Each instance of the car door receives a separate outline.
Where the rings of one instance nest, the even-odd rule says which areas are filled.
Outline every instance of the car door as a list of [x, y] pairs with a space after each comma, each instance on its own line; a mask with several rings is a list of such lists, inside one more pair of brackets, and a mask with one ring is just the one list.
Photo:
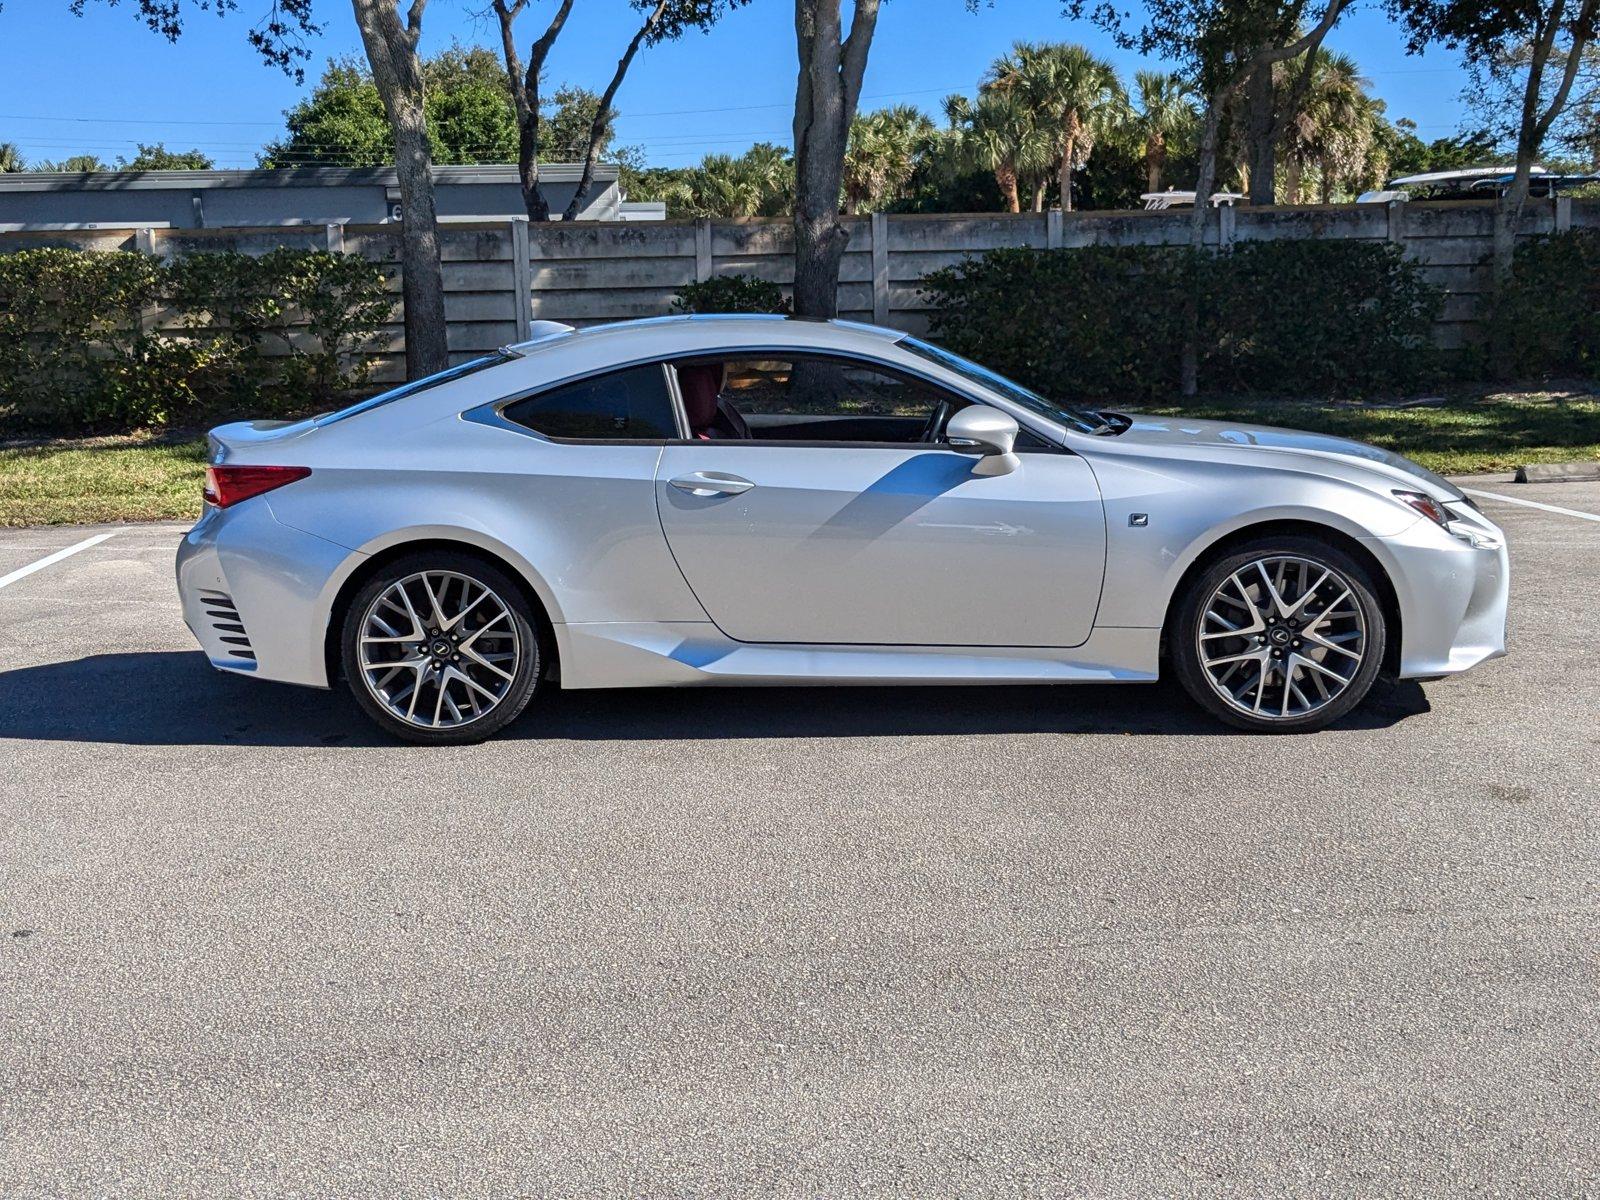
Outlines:
[[[746, 642], [951, 646], [1076, 646], [1087, 640], [1102, 583], [1106, 542], [1103, 509], [1094, 476], [1084, 460], [1068, 452], [1048, 449], [1019, 453], [1020, 466], [1006, 474], [975, 473], [976, 458], [937, 444], [797, 441], [759, 436], [750, 440], [670, 441], [657, 468], [657, 501], [666, 538], [684, 577], [714, 622], [729, 636]], [[749, 418], [760, 428], [782, 419], [758, 413]]]

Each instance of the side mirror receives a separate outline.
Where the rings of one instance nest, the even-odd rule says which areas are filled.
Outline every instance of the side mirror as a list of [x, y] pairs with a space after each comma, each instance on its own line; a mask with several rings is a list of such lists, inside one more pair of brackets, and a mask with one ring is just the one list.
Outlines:
[[980, 461], [974, 466], [974, 473], [992, 475], [1009, 473], [1019, 464], [1013, 450], [1020, 429], [1015, 418], [997, 409], [982, 405], [970, 405], [954, 413], [946, 423], [945, 439], [949, 447], [959, 452], [979, 456]]

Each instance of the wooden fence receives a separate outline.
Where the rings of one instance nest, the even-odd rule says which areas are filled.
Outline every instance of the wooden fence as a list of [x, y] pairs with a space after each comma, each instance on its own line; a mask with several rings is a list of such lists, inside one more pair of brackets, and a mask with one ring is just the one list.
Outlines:
[[[450, 350], [459, 360], [525, 337], [530, 321], [545, 318], [580, 325], [665, 314], [678, 290], [693, 281], [742, 272], [785, 285], [792, 283], [792, 226], [782, 219], [717, 220], [641, 223], [584, 222], [535, 224], [522, 220], [450, 223], [441, 227]], [[846, 219], [851, 235], [842, 265], [838, 296], [841, 315], [920, 333], [927, 328], [927, 305], [919, 286], [926, 273], [995, 248], [1183, 244], [1189, 239], [1189, 211], [1040, 214], [874, 215]], [[1212, 246], [1284, 238], [1386, 240], [1398, 243], [1448, 295], [1435, 336], [1445, 349], [1477, 341], [1488, 274], [1494, 205], [1492, 201], [1219, 209], [1211, 216], [1206, 238]], [[0, 234], [0, 251], [55, 244], [102, 250], [138, 249], [170, 256], [226, 248], [254, 254], [284, 245], [342, 250], [393, 264], [398, 230], [392, 225], [305, 225], [252, 229], [125, 228]], [[1577, 227], [1600, 227], [1600, 201], [1530, 201], [1520, 232], [1524, 236]], [[398, 320], [386, 328], [376, 379], [400, 378], [404, 339]], [[392, 270], [391, 287], [399, 296], [398, 268]], [[1150, 304], [1169, 303], [1170, 297], [1151, 296]]]

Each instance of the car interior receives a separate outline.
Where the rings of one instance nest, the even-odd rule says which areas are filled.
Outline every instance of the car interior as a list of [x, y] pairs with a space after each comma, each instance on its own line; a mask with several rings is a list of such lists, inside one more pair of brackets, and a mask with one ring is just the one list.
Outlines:
[[[909, 374], [844, 357], [799, 354], [774, 357], [770, 354], [704, 356], [644, 364], [574, 380], [508, 400], [497, 411], [500, 418], [555, 440], [669, 440], [685, 429], [691, 439], [708, 442], [852, 443], [878, 445], [939, 445], [952, 415], [974, 403], [962, 395]], [[1015, 441], [1017, 451], [1058, 451], [1062, 449], [1024, 427]], [[682, 412], [682, 425], [674, 412], [674, 393]]]
[[928, 444], [940, 442], [947, 419], [969, 401], [918, 379], [848, 360], [820, 356], [764, 357], [688, 359], [672, 363], [691, 438], [700, 440], [817, 441]]

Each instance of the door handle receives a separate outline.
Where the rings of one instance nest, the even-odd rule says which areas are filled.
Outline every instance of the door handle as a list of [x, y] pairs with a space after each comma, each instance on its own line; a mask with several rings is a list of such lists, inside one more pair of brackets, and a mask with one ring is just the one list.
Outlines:
[[704, 497], [719, 495], [737, 495], [751, 490], [755, 485], [750, 481], [738, 476], [719, 472], [697, 471], [670, 479], [670, 485], [695, 496]]

